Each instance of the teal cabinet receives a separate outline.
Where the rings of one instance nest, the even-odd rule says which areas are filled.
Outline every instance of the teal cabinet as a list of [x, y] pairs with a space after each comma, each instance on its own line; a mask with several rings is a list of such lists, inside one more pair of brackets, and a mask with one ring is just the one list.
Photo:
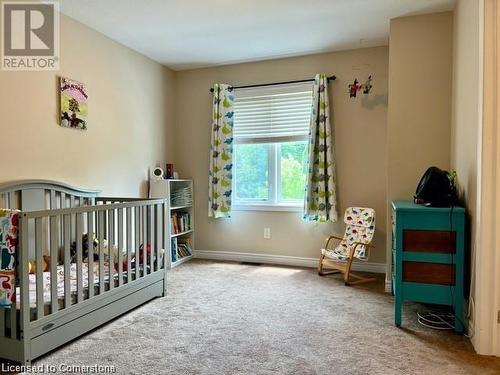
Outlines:
[[417, 205], [410, 201], [393, 201], [391, 204], [392, 210], [392, 290], [394, 295], [395, 321], [396, 326], [400, 326], [402, 322], [402, 310], [404, 302], [411, 301], [452, 306], [455, 314], [455, 331], [464, 332], [464, 277], [465, 245], [464, 241], [465, 211], [463, 207], [452, 207], [440, 208]]

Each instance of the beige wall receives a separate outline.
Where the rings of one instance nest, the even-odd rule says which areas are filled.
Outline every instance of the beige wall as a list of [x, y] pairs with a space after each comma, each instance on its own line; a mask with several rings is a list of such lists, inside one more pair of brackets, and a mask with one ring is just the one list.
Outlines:
[[[478, 142], [480, 114], [479, 94], [482, 87], [480, 76], [480, 28], [479, 1], [459, 0], [456, 5], [454, 17], [453, 85], [452, 110], [451, 166], [457, 171], [458, 190], [462, 202], [465, 206], [469, 217], [470, 227], [470, 239], [469, 246], [472, 255], [476, 252], [475, 243], [476, 234], [478, 173]], [[470, 324], [474, 325], [475, 311], [471, 316]], [[476, 262], [472, 258], [472, 263]]]
[[427, 167], [433, 165], [446, 169], [450, 168], [451, 106], [453, 24], [453, 12], [445, 12], [432, 14], [392, 19], [390, 25], [389, 58], [389, 89], [387, 155], [387, 193], [389, 202], [395, 199], [412, 199], [418, 182]]
[[[174, 99], [173, 90], [174, 76], [172, 71], [133, 51], [118, 44], [68, 17], [61, 15], [61, 72], [0, 72], [0, 126], [3, 142], [2, 181], [8, 180], [41, 178], [59, 180], [78, 186], [101, 189], [105, 195], [144, 196], [147, 192], [147, 166], [173, 159], [173, 117]], [[78, 80], [87, 84], [89, 95], [88, 131], [81, 131], [59, 127], [58, 122], [58, 92], [57, 87], [59, 75]]]
[[479, 43], [480, 39], [479, 20], [479, 1], [458, 0], [456, 6], [454, 16], [453, 82], [452, 101], [452, 114], [451, 167], [457, 171], [459, 192], [468, 210], [470, 216], [473, 217], [476, 210], [477, 168], [477, 152], [478, 134], [480, 77], [479, 79], [480, 62]]
[[[196, 198], [196, 248], [202, 250], [233, 251], [305, 257], [317, 257], [325, 237], [332, 232], [343, 233], [343, 223], [323, 224], [306, 223], [302, 221], [300, 212], [277, 212], [235, 211], [230, 220], [220, 219], [216, 220], [207, 218], [207, 203], [211, 102], [210, 87], [217, 82], [224, 82], [236, 85], [292, 80], [311, 77], [318, 72], [337, 75], [338, 79], [330, 85], [336, 150], [339, 204], [340, 212], [350, 205], [370, 206], [376, 209], [378, 223], [375, 244], [377, 248], [372, 257], [372, 262], [385, 262], [386, 180], [386, 116], [388, 53], [387, 47], [379, 47], [301, 57], [232, 65], [186, 71], [176, 72], [176, 168], [185, 176], [194, 178]], [[356, 99], [349, 98], [347, 85], [356, 77], [361, 80], [366, 79], [369, 74], [373, 74], [374, 83], [373, 93], [367, 97], [361, 95]], [[263, 239], [263, 227], [271, 227], [272, 239]]]
[[450, 97], [452, 77], [452, 28], [453, 14], [449, 12], [392, 19], [390, 26], [389, 67], [388, 147], [388, 199], [411, 199], [415, 191], [417, 182], [427, 167], [435, 165], [448, 170], [450, 163], [450, 126], [451, 102]]

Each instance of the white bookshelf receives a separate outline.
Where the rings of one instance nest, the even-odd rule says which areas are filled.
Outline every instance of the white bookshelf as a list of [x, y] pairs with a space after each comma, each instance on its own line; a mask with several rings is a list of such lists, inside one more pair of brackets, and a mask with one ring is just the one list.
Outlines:
[[[150, 198], [168, 198], [168, 222], [165, 229], [168, 240], [168, 267], [171, 268], [178, 266], [193, 258], [194, 244], [194, 194], [193, 181], [188, 179], [167, 179], [156, 181], [150, 181]], [[192, 200], [191, 204], [178, 203], [177, 201], [172, 202], [173, 195], [181, 189], [189, 189], [191, 192]], [[174, 250], [173, 242], [188, 239], [191, 247], [191, 255], [182, 255], [182, 252]], [[185, 218], [189, 215], [189, 227], [185, 228], [179, 228], [179, 222], [174, 228], [172, 218], [174, 215]], [[177, 228], [177, 232], [173, 231]]]
[[188, 229], [190, 230], [186, 230], [182, 232], [171, 234], [170, 237], [173, 238], [189, 234], [193, 232], [193, 229]]

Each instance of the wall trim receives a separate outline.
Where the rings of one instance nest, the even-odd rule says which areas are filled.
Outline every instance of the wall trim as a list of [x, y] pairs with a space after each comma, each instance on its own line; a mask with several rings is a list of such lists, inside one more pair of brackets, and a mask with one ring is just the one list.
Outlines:
[[[205, 259], [226, 261], [243, 262], [260, 263], [280, 265], [299, 267], [316, 268], [318, 265], [318, 258], [304, 257], [299, 257], [278, 255], [255, 253], [234, 252], [205, 250], [194, 250], [194, 257], [200, 259]], [[386, 270], [386, 266], [385, 263], [364, 262], [353, 262], [352, 270], [359, 271], [385, 274]]]
[[385, 292], [390, 293], [392, 293], [392, 279], [387, 279], [386, 277], [385, 284]]

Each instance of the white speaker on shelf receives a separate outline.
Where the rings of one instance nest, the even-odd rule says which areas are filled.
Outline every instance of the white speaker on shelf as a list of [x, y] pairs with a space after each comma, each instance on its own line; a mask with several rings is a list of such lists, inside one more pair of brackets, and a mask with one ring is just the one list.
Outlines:
[[151, 168], [150, 169], [150, 181], [156, 181], [163, 180], [164, 178], [164, 172], [162, 168], [158, 167], [153, 167]]

